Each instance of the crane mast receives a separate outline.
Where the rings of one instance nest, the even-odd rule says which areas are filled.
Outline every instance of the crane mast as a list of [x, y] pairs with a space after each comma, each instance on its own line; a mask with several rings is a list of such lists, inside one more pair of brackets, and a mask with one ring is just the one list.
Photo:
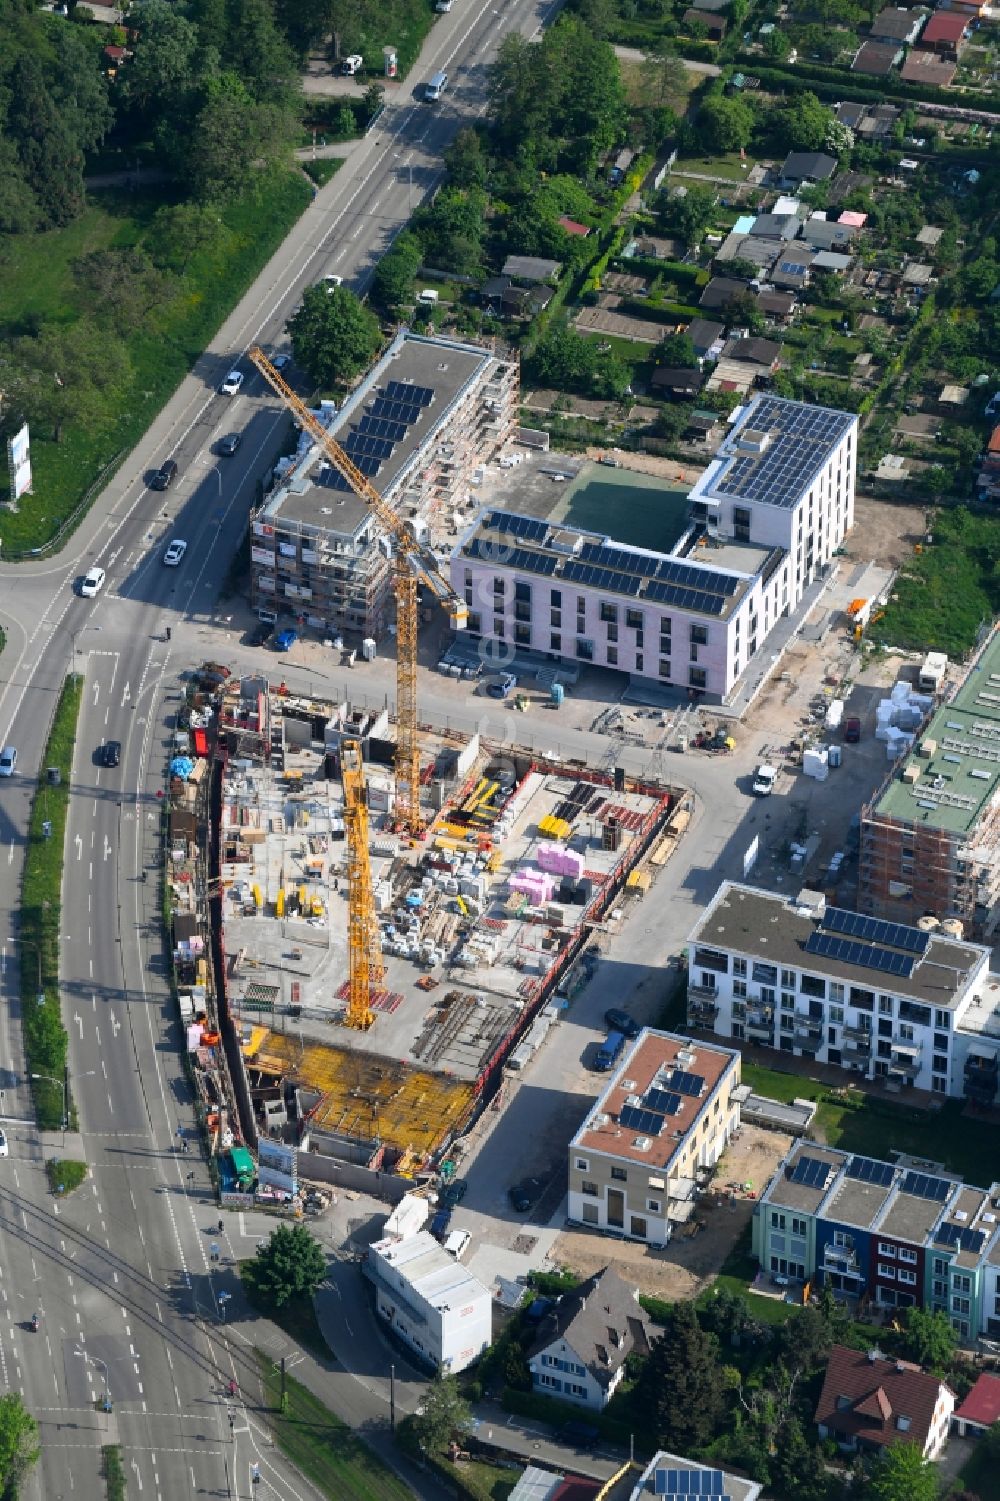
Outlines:
[[396, 817], [412, 835], [418, 835], [422, 828], [419, 805], [420, 771], [417, 702], [418, 582], [422, 582], [441, 606], [447, 609], [453, 629], [462, 629], [468, 624], [468, 607], [440, 572], [437, 561], [430, 549], [416, 540], [403, 521], [271, 363], [261, 349], [253, 347], [248, 357], [304, 429], [314, 438], [332, 464], [368, 508], [392, 541], [394, 552], [394, 590], [397, 622], [397, 747], [395, 763]]
[[373, 959], [380, 972], [381, 964], [377, 918], [374, 907], [370, 865], [367, 797], [360, 741], [345, 738], [340, 747], [341, 780], [344, 800], [349, 906], [348, 924], [349, 990], [347, 1025], [358, 1030], [369, 1030], [375, 1019], [371, 1004], [372, 991], [381, 976], [373, 973]]

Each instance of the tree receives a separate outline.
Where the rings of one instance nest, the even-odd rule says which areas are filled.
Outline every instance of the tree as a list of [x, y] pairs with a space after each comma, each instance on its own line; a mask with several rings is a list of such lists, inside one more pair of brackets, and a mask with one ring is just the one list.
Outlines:
[[672, 52], [651, 52], [646, 54], [639, 68], [638, 89], [639, 101], [644, 106], [658, 109], [671, 108], [682, 108], [686, 102], [688, 89], [688, 72], [682, 59]]
[[325, 388], [349, 381], [366, 367], [380, 347], [381, 335], [377, 317], [346, 287], [338, 287], [330, 292], [322, 284], [306, 290], [300, 307], [287, 325], [296, 360], [316, 383]]
[[696, 123], [699, 136], [708, 150], [723, 153], [745, 148], [750, 142], [755, 124], [754, 110], [744, 99], [719, 95], [713, 95], [706, 99], [699, 111]]
[[467, 125], [459, 131], [445, 153], [445, 162], [448, 172], [449, 184], [457, 188], [483, 187], [486, 179], [487, 161], [479, 133]]
[[226, 233], [217, 208], [211, 205], [188, 202], [163, 206], [156, 211], [149, 240], [149, 246], [155, 265], [184, 274], [194, 256], [212, 247], [221, 252], [220, 242]]
[[87, 293], [89, 302], [123, 335], [144, 321], [153, 306], [163, 306], [168, 299], [168, 279], [155, 267], [141, 245], [121, 248], [113, 247], [75, 259], [72, 267], [74, 279], [79, 287]]
[[828, 1477], [822, 1453], [817, 1444], [809, 1442], [801, 1421], [790, 1415], [778, 1431], [775, 1460], [771, 1468], [771, 1483], [776, 1491], [792, 1501], [824, 1501], [828, 1494]]
[[113, 410], [131, 375], [131, 366], [123, 343], [85, 317], [72, 324], [48, 324], [37, 335], [21, 337], [14, 343], [9, 370], [0, 385], [5, 385], [10, 403], [36, 425], [51, 430], [54, 441], [61, 441], [66, 421], [71, 418], [97, 428], [106, 425], [109, 411]]
[[660, 194], [656, 206], [659, 223], [663, 230], [682, 239], [686, 246], [691, 246], [699, 241], [703, 232], [710, 222], [715, 211], [716, 194], [713, 189], [696, 185], [688, 185], [686, 192], [666, 191]]
[[791, 151], [819, 151], [824, 148], [831, 123], [834, 119], [833, 112], [821, 102], [812, 91], [805, 91], [790, 99], [779, 113], [778, 123], [785, 142]]
[[482, 264], [481, 239], [485, 228], [486, 196], [482, 189], [460, 189], [444, 186], [431, 205], [420, 209], [413, 218], [413, 230], [422, 244], [425, 264], [460, 274], [477, 274]]
[[295, 1299], [311, 1297], [327, 1274], [326, 1257], [319, 1243], [304, 1225], [280, 1225], [271, 1234], [266, 1244], [257, 1253], [252, 1264], [254, 1285], [266, 1302], [279, 1309]]
[[182, 169], [194, 191], [194, 196], [203, 201], [222, 201], [244, 190], [257, 160], [275, 150], [280, 135], [275, 110], [257, 104], [241, 79], [233, 72], [223, 72], [208, 79], [203, 92], [203, 102], [194, 119], [194, 126], [182, 147]]
[[792, 1376], [807, 1375], [825, 1363], [832, 1343], [830, 1329], [822, 1310], [807, 1305], [795, 1313], [781, 1329], [778, 1339], [778, 1358]]
[[0, 136], [0, 233], [5, 234], [27, 233], [36, 227], [41, 216], [38, 203], [19, 160], [14, 144], [10, 139]]
[[692, 368], [697, 362], [695, 347], [689, 335], [685, 332], [668, 334], [654, 350], [654, 360], [656, 364], [674, 368]]
[[948, 1365], [957, 1346], [956, 1333], [946, 1313], [941, 1310], [930, 1310], [912, 1307], [906, 1310], [905, 1328], [901, 1340], [902, 1351], [906, 1359], [937, 1371], [943, 1371]]
[[331, 29], [332, 7], [330, 0], [275, 0], [275, 19], [290, 45], [300, 59], [304, 60], [311, 48], [321, 41]]
[[938, 1501], [940, 1490], [937, 1474], [933, 1465], [923, 1460], [920, 1450], [914, 1443], [904, 1442], [891, 1445], [882, 1451], [862, 1492], [865, 1501]]
[[194, 79], [199, 47], [199, 35], [195, 25], [165, 0], [146, 0], [135, 16], [136, 36], [133, 56], [121, 71], [121, 91], [126, 104], [145, 117], [164, 115], [186, 94]]
[[855, 143], [854, 131], [833, 116], [828, 122], [823, 143], [825, 150], [838, 157], [844, 157], [852, 151]]
[[0, 1484], [5, 1494], [13, 1495], [19, 1492], [21, 1480], [38, 1458], [40, 1450], [37, 1440], [38, 1424], [25, 1407], [19, 1394], [8, 1393], [0, 1397]]
[[439, 1375], [427, 1387], [421, 1411], [414, 1416], [412, 1430], [419, 1444], [430, 1453], [439, 1454], [445, 1450], [453, 1437], [460, 1438], [472, 1429], [472, 1412], [461, 1394], [455, 1377]]
[[646, 1424], [648, 1433], [657, 1444], [678, 1453], [688, 1453], [709, 1442], [714, 1435], [723, 1410], [723, 1396], [718, 1379], [717, 1342], [701, 1329], [693, 1304], [682, 1301], [674, 1306], [662, 1336], [656, 1340], [639, 1376], [634, 1392], [636, 1410]]
[[9, 76], [10, 98], [7, 114], [7, 133], [16, 150], [23, 179], [32, 190], [38, 208], [49, 226], [63, 226], [76, 218], [84, 207], [83, 156], [79, 144], [74, 138], [68, 120], [61, 115], [48, 84], [39, 58], [29, 53], [18, 57]]
[[226, 41], [222, 53], [222, 66], [238, 76], [255, 100], [283, 107], [291, 106], [297, 87], [295, 59], [292, 50], [276, 25], [271, 0], [230, 0]]
[[372, 285], [372, 294], [378, 305], [388, 310], [398, 308], [412, 299], [414, 281], [423, 259], [422, 247], [416, 236], [407, 230], [397, 236], [390, 251], [376, 264]]
[[763, 49], [766, 56], [771, 60], [781, 62], [787, 59], [791, 51], [791, 43], [784, 31], [776, 26], [771, 32], [767, 33], [763, 41]]

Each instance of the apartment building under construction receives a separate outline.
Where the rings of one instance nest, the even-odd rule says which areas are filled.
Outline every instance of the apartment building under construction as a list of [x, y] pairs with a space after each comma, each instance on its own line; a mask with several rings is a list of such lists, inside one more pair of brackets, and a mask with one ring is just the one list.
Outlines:
[[965, 935], [991, 941], [1000, 923], [1000, 632], [991, 634], [958, 689], [932, 717], [909, 757], [895, 766], [889, 778], [862, 814], [858, 907], [864, 912], [912, 924], [925, 915], [960, 921]]
[[[468, 520], [475, 469], [495, 457], [511, 437], [517, 419], [519, 372], [516, 360], [497, 357], [490, 349], [446, 338], [430, 338], [403, 330], [333, 419], [329, 431], [371, 481], [421, 535], [451, 540]], [[315, 445], [280, 479], [251, 518], [252, 603], [263, 618], [273, 620], [285, 613], [319, 630], [355, 630], [378, 640], [391, 619], [391, 577], [389, 544], [366, 507]]]

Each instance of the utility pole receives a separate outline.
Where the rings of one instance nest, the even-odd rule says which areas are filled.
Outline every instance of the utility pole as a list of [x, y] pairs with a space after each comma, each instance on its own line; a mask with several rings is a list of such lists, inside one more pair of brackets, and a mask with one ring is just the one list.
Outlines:
[[390, 1367], [390, 1428], [393, 1433], [395, 1430], [395, 1368], [393, 1363]]

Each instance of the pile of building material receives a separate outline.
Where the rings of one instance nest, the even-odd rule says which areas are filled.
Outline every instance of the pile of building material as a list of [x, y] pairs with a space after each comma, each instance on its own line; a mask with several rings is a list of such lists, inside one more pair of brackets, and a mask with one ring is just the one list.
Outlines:
[[811, 746], [804, 751], [802, 765], [804, 774], [818, 781], [825, 781], [829, 774], [829, 755], [827, 746]]
[[880, 700], [876, 712], [876, 738], [886, 743], [887, 760], [894, 761], [911, 749], [922, 721], [933, 705], [933, 696], [915, 692], [908, 682], [901, 680], [896, 682], [889, 698]]

